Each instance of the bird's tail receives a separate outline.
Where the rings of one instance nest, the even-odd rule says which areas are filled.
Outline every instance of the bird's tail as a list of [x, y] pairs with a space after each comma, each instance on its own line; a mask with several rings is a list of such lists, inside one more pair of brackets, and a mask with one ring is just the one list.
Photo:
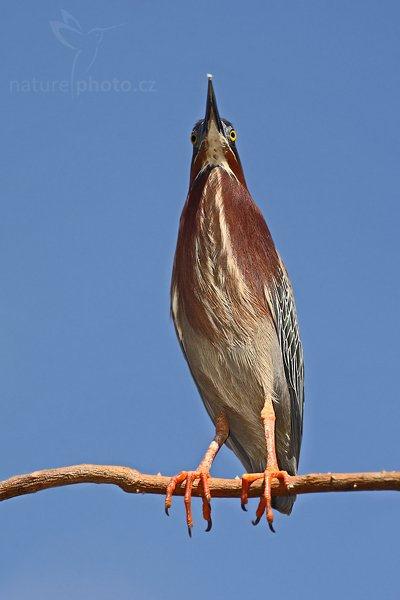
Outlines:
[[280, 512], [285, 514], [290, 515], [292, 511], [293, 505], [296, 499], [296, 496], [276, 496], [272, 498], [272, 507]]

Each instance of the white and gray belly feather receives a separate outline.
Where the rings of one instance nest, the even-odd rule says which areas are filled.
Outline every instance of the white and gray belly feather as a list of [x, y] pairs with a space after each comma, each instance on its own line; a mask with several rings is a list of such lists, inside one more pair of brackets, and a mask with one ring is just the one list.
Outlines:
[[250, 339], [237, 339], [229, 345], [225, 343], [218, 346], [193, 330], [183, 313], [180, 309], [174, 317], [177, 331], [181, 333], [181, 343], [191, 371], [209, 415], [214, 422], [218, 413], [224, 412], [229, 422], [230, 434], [226, 443], [235, 453], [248, 472], [260, 472], [266, 468], [266, 445], [264, 431], [261, 419], [261, 411], [267, 397], [272, 398], [276, 416], [276, 448], [279, 467], [293, 474], [297, 471], [295, 458], [289, 456], [290, 448], [290, 396], [285, 377], [280, 347], [273, 324], [267, 317], [261, 320], [253, 330]]

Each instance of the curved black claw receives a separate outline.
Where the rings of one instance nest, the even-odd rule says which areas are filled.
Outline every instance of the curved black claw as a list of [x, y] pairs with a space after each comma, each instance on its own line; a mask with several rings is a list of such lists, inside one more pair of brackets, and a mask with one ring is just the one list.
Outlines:
[[252, 524], [255, 526], [257, 526], [260, 521], [260, 518], [256, 518], [255, 520], [252, 520]]
[[192, 538], [192, 527], [193, 527], [192, 525], [188, 525], [188, 533], [190, 538]]
[[272, 524], [273, 523], [268, 523], [269, 527], [271, 531], [271, 532], [276, 533], [276, 532]]
[[165, 507], [165, 513], [167, 516], [171, 516], [169, 514], [169, 508], [167, 507]]
[[207, 532], [211, 531], [212, 527], [212, 522], [211, 517], [207, 522], [207, 527], [205, 531], [206, 532]]
[[246, 512], [247, 512], [246, 504], [243, 502], [241, 502], [241, 509]]

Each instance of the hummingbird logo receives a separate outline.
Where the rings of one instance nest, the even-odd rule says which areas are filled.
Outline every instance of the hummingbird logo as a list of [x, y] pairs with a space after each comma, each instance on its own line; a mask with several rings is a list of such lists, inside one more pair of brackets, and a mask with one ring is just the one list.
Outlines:
[[96, 60], [100, 47], [103, 43], [105, 32], [122, 26], [121, 24], [108, 27], [95, 27], [85, 31], [75, 17], [62, 8], [61, 13], [62, 21], [50, 21], [50, 26], [56, 39], [65, 46], [74, 52], [74, 56], [71, 71], [71, 90], [73, 90], [73, 84], [77, 77], [83, 77], [88, 73]]

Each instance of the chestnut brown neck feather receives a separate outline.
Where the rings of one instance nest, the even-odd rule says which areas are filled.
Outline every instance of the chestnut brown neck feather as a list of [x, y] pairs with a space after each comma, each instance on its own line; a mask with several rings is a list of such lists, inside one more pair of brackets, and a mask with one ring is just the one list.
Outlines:
[[[192, 183], [181, 217], [172, 281], [172, 288], [177, 290], [180, 304], [190, 324], [194, 330], [213, 340], [220, 324], [228, 319], [252, 318], [245, 314], [246, 310], [242, 299], [244, 286], [251, 294], [255, 308], [261, 315], [269, 311], [265, 298], [265, 287], [271, 283], [272, 279], [280, 277], [279, 259], [272, 239], [264, 218], [252, 199], [245, 185], [221, 167], [207, 168]], [[221, 307], [219, 291], [224, 294], [225, 302]]]

